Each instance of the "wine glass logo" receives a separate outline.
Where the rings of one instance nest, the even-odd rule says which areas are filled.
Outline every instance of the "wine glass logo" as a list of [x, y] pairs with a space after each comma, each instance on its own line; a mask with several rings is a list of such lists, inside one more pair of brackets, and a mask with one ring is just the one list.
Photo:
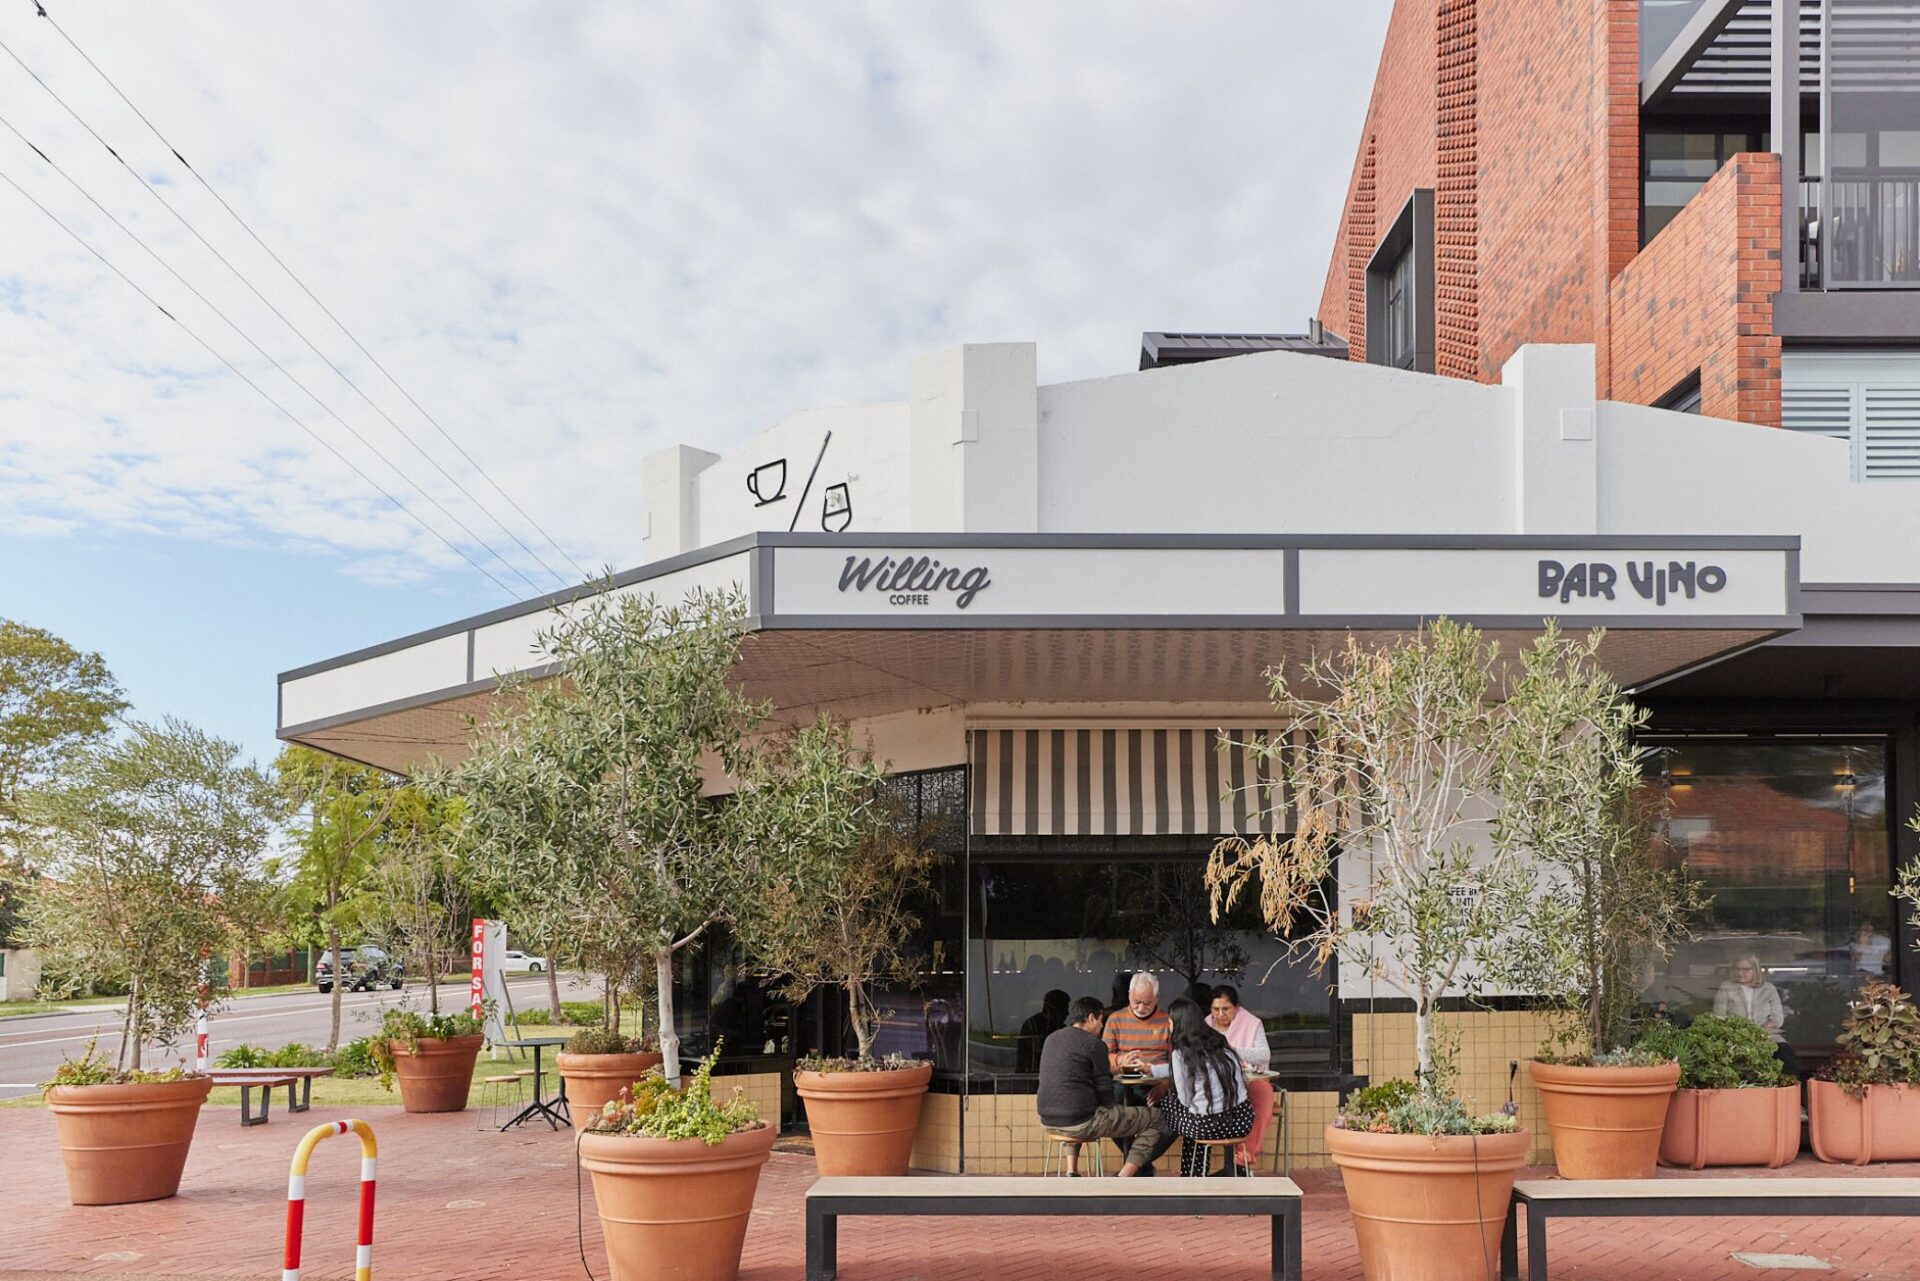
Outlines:
[[827, 487], [823, 493], [822, 528], [828, 532], [844, 532], [852, 524], [852, 508], [849, 485], [843, 481]]
[[756, 506], [763, 506], [780, 500], [784, 497], [787, 469], [786, 459], [782, 458], [755, 468], [746, 479], [747, 488], [756, 500]]

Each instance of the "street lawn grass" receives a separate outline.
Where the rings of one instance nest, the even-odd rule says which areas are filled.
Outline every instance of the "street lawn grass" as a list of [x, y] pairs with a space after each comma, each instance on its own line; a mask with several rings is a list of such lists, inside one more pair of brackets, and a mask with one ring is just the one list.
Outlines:
[[[310, 1103], [314, 1112], [360, 1107], [400, 1106], [398, 1088], [391, 1092], [383, 1089], [377, 1077], [353, 1078], [323, 1077], [314, 1079]], [[492, 1051], [484, 1048], [476, 1061], [468, 1108], [492, 1107], [494, 1090], [498, 1088], [503, 1109], [515, 1098], [514, 1086], [485, 1086], [484, 1078], [491, 1075], [508, 1075], [532, 1065], [531, 1052], [512, 1055], [503, 1050], [499, 1058], [492, 1057]], [[241, 1100], [239, 1087], [219, 1087], [210, 1092], [206, 1106], [239, 1109]], [[519, 1028], [523, 1037], [566, 1036], [580, 1029], [573, 1027], [530, 1025]], [[552, 1051], [558, 1047], [547, 1047], [543, 1054], [543, 1089], [550, 1096], [558, 1090]], [[0, 1108], [44, 1107], [42, 1095], [36, 1094], [0, 1101]], [[270, 1115], [277, 1120], [286, 1115], [286, 1088], [275, 1089]], [[531, 1076], [520, 1085], [515, 1111], [531, 1100]], [[254, 1092], [254, 1107], [258, 1107], [258, 1091]], [[294, 1114], [295, 1121], [311, 1114]]]
[[[41, 1000], [10, 1002], [0, 1002], [0, 1019], [36, 1014], [82, 1011], [93, 1009], [118, 1011], [124, 1009], [124, 997], [100, 997], [96, 995], [58, 1000]], [[230, 998], [240, 998], [289, 994], [315, 990], [310, 983], [295, 983], [237, 990], [230, 994]]]

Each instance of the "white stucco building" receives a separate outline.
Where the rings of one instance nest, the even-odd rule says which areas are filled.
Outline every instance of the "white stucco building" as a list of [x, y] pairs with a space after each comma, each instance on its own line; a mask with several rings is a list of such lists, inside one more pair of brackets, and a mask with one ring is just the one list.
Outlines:
[[[739, 680], [791, 719], [832, 711], [889, 762], [921, 815], [938, 821], [949, 864], [923, 915], [933, 978], [896, 998], [887, 1047], [936, 1061], [920, 1161], [996, 1170], [1037, 1163], [1026, 1026], [1050, 991], [1105, 995], [1114, 976], [1149, 967], [1172, 986], [1231, 981], [1267, 1024], [1296, 1112], [1290, 1158], [1317, 1160], [1317, 1125], [1343, 1083], [1404, 1066], [1406, 1020], [1354, 975], [1329, 992], [1247, 919], [1212, 928], [1191, 890], [1211, 837], [1246, 825], [1247, 753], [1221, 749], [1219, 736], [1281, 732], [1265, 699], [1265, 670], [1359, 635], [1388, 637], [1443, 613], [1523, 645], [1551, 615], [1570, 628], [1606, 626], [1605, 660], [1653, 711], [1682, 846], [1716, 893], [1718, 917], [1659, 976], [1667, 1000], [1697, 1006], [1735, 952], [1759, 952], [1801, 1018], [1788, 1029], [1808, 1055], [1831, 1043], [1835, 997], [1861, 976], [1858, 936], [1903, 937], [1885, 889], [1896, 860], [1911, 856], [1920, 699], [1920, 489], [1855, 481], [1846, 442], [1596, 400], [1591, 347], [1525, 346], [1492, 386], [1281, 351], [1058, 385], [1037, 385], [1031, 344], [956, 347], [913, 362], [899, 403], [795, 414], [724, 457], [682, 444], [648, 460], [643, 558], [613, 589], [675, 597], [694, 587], [740, 586], [751, 605]], [[526, 603], [291, 670], [280, 678], [280, 736], [393, 770], [463, 751], [464, 716], [484, 713], [499, 675], [543, 667], [532, 640], [564, 598]], [[786, 1057], [835, 1036], [836, 1010], [787, 1010], [758, 991], [719, 942], [685, 974], [688, 1038], [722, 1032], [744, 1055], [733, 1067], [768, 1092]], [[1532, 1016], [1512, 1008], [1487, 1014], [1466, 1079], [1490, 1107], [1505, 1097], [1507, 1061], [1532, 1049]]]

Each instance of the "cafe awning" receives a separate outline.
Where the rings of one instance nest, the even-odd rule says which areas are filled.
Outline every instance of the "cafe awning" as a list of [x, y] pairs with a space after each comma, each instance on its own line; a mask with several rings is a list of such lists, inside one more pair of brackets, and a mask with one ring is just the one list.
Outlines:
[[[592, 589], [678, 599], [694, 588], [740, 587], [750, 607], [738, 678], [749, 695], [770, 700], [781, 717], [800, 721], [823, 709], [847, 719], [942, 706], [1141, 702], [1258, 708], [1265, 700], [1269, 667], [1298, 664], [1355, 636], [1367, 642], [1403, 633], [1441, 615], [1476, 623], [1510, 652], [1528, 643], [1550, 616], [1569, 628], [1606, 627], [1602, 658], [1628, 687], [1691, 669], [1800, 627], [1797, 537], [1271, 536], [898, 534], [818, 535], [762, 533], [626, 573]], [[560, 622], [587, 588], [525, 603], [286, 672], [280, 678], [279, 737], [397, 771], [464, 754], [472, 721], [486, 718], [501, 676], [554, 674], [536, 636]]]

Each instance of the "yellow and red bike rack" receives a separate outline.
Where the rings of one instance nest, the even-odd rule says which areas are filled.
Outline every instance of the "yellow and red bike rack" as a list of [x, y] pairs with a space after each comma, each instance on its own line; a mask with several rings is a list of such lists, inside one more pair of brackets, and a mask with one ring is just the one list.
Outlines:
[[368, 1124], [359, 1120], [343, 1120], [317, 1126], [306, 1134], [296, 1148], [289, 1171], [287, 1218], [282, 1281], [299, 1281], [301, 1273], [301, 1249], [304, 1219], [306, 1173], [313, 1150], [321, 1140], [351, 1131], [358, 1136], [362, 1152], [355, 1271], [355, 1281], [370, 1281], [376, 1177], [377, 1149], [374, 1133]]

